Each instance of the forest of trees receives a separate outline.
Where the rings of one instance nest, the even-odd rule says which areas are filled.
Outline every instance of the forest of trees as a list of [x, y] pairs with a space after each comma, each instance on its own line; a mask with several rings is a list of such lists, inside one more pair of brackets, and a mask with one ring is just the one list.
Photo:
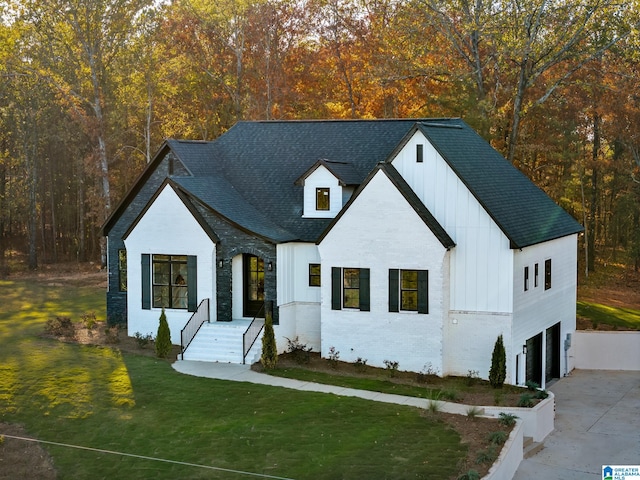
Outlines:
[[16, 252], [27, 255], [30, 269], [44, 262], [102, 260], [104, 245], [99, 228], [167, 137], [212, 140], [240, 120], [336, 118], [461, 117], [587, 228], [579, 246], [585, 267], [593, 268], [606, 252], [623, 250], [638, 268], [640, 251], [640, 0], [275, 0], [10, 0], [0, 3], [0, 276], [8, 274], [8, 258]]

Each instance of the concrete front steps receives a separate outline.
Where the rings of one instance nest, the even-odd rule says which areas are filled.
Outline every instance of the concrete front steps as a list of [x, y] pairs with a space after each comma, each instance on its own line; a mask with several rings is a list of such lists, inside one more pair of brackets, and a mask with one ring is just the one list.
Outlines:
[[[204, 323], [180, 359], [185, 360], [207, 362], [232, 363], [243, 364], [243, 335], [249, 325], [248, 321], [235, 321], [229, 322], [211, 322]], [[261, 351], [261, 335], [256, 341], [247, 356], [246, 363], [251, 364], [260, 359]]]
[[533, 437], [523, 437], [523, 458], [529, 458], [535, 455], [544, 448], [543, 442], [534, 442]]

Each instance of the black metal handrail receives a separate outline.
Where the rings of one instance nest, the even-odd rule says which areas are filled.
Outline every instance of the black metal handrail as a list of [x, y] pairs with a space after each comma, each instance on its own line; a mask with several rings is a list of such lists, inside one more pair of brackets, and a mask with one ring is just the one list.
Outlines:
[[249, 352], [255, 343], [261, 332], [264, 327], [265, 322], [265, 318], [259, 318], [258, 315], [265, 310], [267, 302], [264, 302], [260, 309], [256, 314], [248, 327], [245, 331], [243, 335], [243, 364], [246, 364], [246, 358]]
[[201, 301], [196, 310], [181, 331], [181, 354], [185, 354], [184, 353], [199, 330], [204, 322], [210, 322], [210, 309], [209, 304], [210, 302], [209, 297]]

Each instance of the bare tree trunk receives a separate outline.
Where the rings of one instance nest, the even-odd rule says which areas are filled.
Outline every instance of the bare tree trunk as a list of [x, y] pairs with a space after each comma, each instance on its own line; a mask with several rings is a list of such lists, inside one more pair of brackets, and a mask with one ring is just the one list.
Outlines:
[[592, 150], [592, 190], [590, 210], [590, 215], [588, 229], [590, 230], [589, 243], [589, 249], [591, 253], [588, 263], [588, 267], [589, 271], [595, 271], [595, 247], [597, 231], [597, 215], [599, 202], [598, 189], [598, 165], [597, 163], [600, 146], [600, 117], [598, 113], [594, 113], [593, 122], [593, 134], [594, 134]]
[[6, 219], [6, 213], [8, 208], [6, 197], [7, 170], [4, 161], [0, 158], [0, 278], [6, 278], [8, 275], [8, 271], [6, 261], [6, 248], [7, 248], [5, 223]]

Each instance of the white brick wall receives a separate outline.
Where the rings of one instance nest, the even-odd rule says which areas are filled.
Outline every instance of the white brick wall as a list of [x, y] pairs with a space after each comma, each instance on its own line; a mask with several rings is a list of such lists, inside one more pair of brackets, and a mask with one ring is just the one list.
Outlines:
[[[401, 370], [421, 371], [429, 362], [434, 369], [442, 372], [442, 327], [445, 314], [445, 272], [449, 257], [448, 252], [382, 172], [378, 173], [319, 245], [322, 267], [322, 295], [321, 320], [323, 357], [333, 347], [340, 352], [340, 359], [353, 362], [359, 357], [367, 360], [369, 365], [382, 366], [384, 360], [397, 361]], [[414, 312], [390, 313], [388, 307], [388, 272], [389, 268], [429, 270], [429, 314], [418, 314]], [[349, 309], [331, 310], [331, 267], [370, 268], [371, 312], [365, 312]]]
[[[141, 309], [141, 256], [143, 254], [197, 255], [198, 291], [198, 302], [205, 298], [211, 298], [211, 314], [214, 319], [216, 314], [214, 269], [215, 259], [215, 244], [206, 234], [170, 186], [166, 186], [152, 204], [126, 239], [125, 243], [127, 251], [127, 283], [128, 335], [132, 336], [137, 332], [144, 334], [151, 333], [156, 336], [161, 308]], [[180, 344], [180, 332], [192, 314], [186, 310], [167, 309], [166, 314], [171, 333], [172, 344]]]

